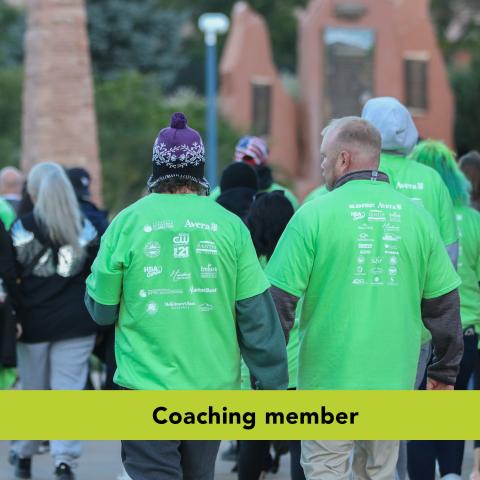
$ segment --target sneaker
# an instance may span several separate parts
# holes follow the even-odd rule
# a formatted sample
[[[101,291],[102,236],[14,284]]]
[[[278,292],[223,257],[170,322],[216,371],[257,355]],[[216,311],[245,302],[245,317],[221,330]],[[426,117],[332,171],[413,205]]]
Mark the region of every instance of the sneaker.
[[[75,478],[70,466],[65,463],[61,463],[56,467],[55,471],[55,475],[57,480],[74,480]]]
[[[47,441],[44,441],[39,445],[37,453],[40,454],[44,454],[50,451],[50,443],[47,439]]]
[[[11,451],[9,455],[9,463],[15,467],[14,474],[15,478],[24,479],[31,479],[31,458],[19,458],[15,452]]]

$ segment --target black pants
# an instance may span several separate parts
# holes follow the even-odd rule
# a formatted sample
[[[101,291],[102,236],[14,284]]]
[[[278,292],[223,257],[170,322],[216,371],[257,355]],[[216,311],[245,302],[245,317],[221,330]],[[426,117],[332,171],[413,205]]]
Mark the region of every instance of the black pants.
[[[129,476],[134,480],[214,480],[215,463],[220,441],[122,441],[122,461]]]
[[[262,472],[269,469],[272,461],[270,453],[271,441],[267,440],[255,440],[251,441],[240,441],[239,455],[238,460],[238,480],[257,480]],[[289,441],[291,480],[305,480],[304,472],[300,464],[301,448],[300,441]]]
[[[464,441],[451,440],[443,441],[415,441],[408,442],[407,450],[408,454],[408,473],[411,480],[435,480],[435,466],[436,460],[438,460],[441,477],[450,473],[461,475],[464,451]],[[464,331],[464,354],[461,363],[460,369],[455,386],[455,390],[466,390],[468,385],[469,380],[475,368],[478,353],[477,346],[478,338],[473,329],[469,328]],[[423,389],[425,388],[426,378],[425,379]],[[448,435],[447,431],[444,435]]]

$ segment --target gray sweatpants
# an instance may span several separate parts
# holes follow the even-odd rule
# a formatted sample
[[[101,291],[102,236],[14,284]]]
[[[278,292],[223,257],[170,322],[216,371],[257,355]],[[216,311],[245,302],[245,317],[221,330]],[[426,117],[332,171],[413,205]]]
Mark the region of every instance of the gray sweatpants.
[[[134,480],[214,480],[215,461],[221,441],[180,441],[122,441],[122,460],[127,473]]]
[[[88,361],[94,346],[95,334],[87,337],[83,337],[53,342],[46,342],[30,344],[19,342],[17,347],[18,359],[18,367],[22,389],[27,390],[83,390],[85,386],[88,372]],[[51,453],[55,461],[55,465],[62,463],[70,464],[81,455],[81,441],[53,440],[51,444]],[[12,442],[12,450],[21,458],[29,458],[37,452],[40,441],[26,440]]]
[[[307,480],[351,480],[353,471],[353,477],[357,480],[393,480],[395,476],[395,469],[398,456],[399,441],[355,441],[351,440],[339,441],[302,441],[302,454],[301,463]]]

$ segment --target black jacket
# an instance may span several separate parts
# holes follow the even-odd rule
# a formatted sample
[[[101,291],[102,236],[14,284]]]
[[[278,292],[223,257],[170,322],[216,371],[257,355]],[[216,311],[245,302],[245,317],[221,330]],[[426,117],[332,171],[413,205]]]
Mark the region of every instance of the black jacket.
[[[40,229],[33,214],[27,214],[15,222],[10,233],[16,261],[16,270],[21,282],[13,287],[12,298],[16,299],[17,316],[22,325],[23,334],[20,340],[27,343],[49,342],[85,336],[95,333],[96,327],[84,305],[85,280],[98,249],[98,233],[89,220],[85,219],[83,229],[80,236],[80,244],[85,245],[84,252],[78,252],[68,245],[59,246],[50,243]]]

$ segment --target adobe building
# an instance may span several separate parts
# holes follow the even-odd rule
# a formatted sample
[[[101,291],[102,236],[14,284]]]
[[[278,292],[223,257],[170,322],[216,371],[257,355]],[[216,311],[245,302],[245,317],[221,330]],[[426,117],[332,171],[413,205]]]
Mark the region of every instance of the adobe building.
[[[221,109],[225,117],[241,131],[259,136],[268,140],[270,148],[270,157],[280,176],[294,178],[298,173],[297,121],[297,104],[286,91],[279,74],[273,62],[272,50],[267,26],[263,18],[251,9],[246,2],[240,2],[235,5],[232,13],[230,34],[227,39],[220,64],[221,95]]]
[[[298,70],[300,97],[296,131],[301,132],[299,160],[288,169],[294,176],[298,194],[302,197],[310,190],[323,182],[320,170],[319,150],[321,142],[321,132],[331,119],[349,115],[359,115],[365,102],[370,98],[378,96],[394,96],[407,106],[412,113],[421,136],[441,139],[452,145],[453,121],[454,115],[453,98],[442,56],[438,46],[428,7],[428,0],[312,0],[299,17]],[[252,86],[257,74],[257,64],[265,61],[265,51],[248,39],[237,47],[249,61],[240,63],[231,57],[232,45],[242,39],[238,32],[242,18],[234,10],[234,26],[229,37],[230,49],[224,51],[223,64],[229,64],[229,77],[222,76],[222,100],[228,107],[224,112],[233,120],[232,112],[242,108],[250,110],[242,116],[242,125],[254,125],[255,91]],[[276,122],[276,111],[282,117],[290,116],[291,110],[282,110],[274,98],[270,107],[270,122]],[[298,145],[297,137],[286,132],[281,141]],[[241,7],[249,11],[247,19],[253,16],[260,22],[259,16],[246,7]],[[234,88],[243,88],[243,96],[236,95]],[[277,157],[272,154],[272,163],[278,162]],[[231,78],[235,78],[236,82],[228,87]]]

